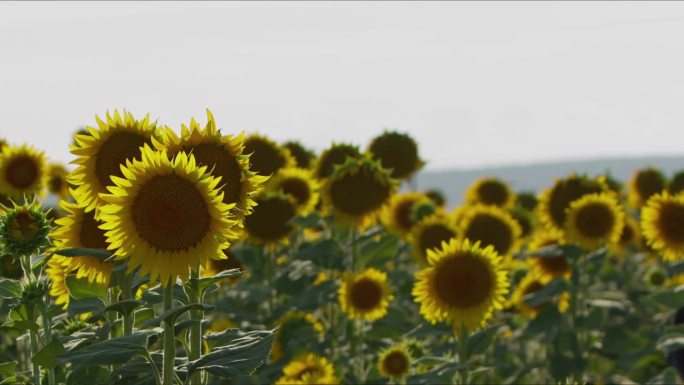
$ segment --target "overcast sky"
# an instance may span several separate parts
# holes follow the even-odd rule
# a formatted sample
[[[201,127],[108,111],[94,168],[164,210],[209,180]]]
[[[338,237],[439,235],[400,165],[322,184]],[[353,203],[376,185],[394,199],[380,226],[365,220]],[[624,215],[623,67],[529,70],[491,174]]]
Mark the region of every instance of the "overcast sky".
[[[18,3],[0,2],[0,135],[15,143],[30,142],[56,159],[68,162],[70,135],[79,125],[94,124],[94,115],[115,108],[127,108],[139,117],[149,112],[153,119],[176,128],[193,116],[204,122],[204,108],[210,107],[224,132],[259,131],[280,140],[297,139],[320,151],[334,140],[364,144],[385,128],[410,132],[421,143],[421,152],[430,169],[462,168],[553,160],[622,155],[684,154],[684,3],[678,2],[479,2],[298,2],[252,3],[224,2],[128,2]]]

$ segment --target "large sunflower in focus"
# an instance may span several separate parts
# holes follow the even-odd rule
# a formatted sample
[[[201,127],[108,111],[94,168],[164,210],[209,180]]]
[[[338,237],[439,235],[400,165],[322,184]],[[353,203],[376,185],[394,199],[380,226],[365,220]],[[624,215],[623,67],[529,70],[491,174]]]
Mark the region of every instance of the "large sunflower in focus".
[[[217,128],[214,117],[209,109],[207,109],[207,123],[203,129],[195,119],[191,119],[189,125],[182,125],[180,138],[172,129],[165,127],[160,134],[161,141],[153,140],[155,147],[159,150],[166,150],[172,158],[181,151],[193,155],[198,166],[206,166],[208,171],[214,176],[222,178],[219,184],[223,197],[223,203],[236,205],[231,211],[238,220],[251,213],[255,203],[252,196],[261,190],[261,185],[267,178],[250,171],[250,156],[246,155],[244,143],[244,132],[236,136],[230,135],[222,135]]]
[[[50,282],[50,295],[55,298],[55,304],[59,306],[63,309],[67,307],[70,299],[69,292],[66,282],[66,277],[71,272],[70,265],[68,258],[56,255],[53,255],[49,260],[45,272]]]
[[[494,309],[502,309],[509,286],[506,272],[501,266],[501,259],[492,246],[481,248],[479,242],[472,243],[468,240],[461,241],[453,240],[444,243],[441,249],[428,251],[428,261],[431,266],[418,272],[412,294],[420,305],[420,312],[430,323],[445,322],[450,323],[457,331],[463,326],[470,330],[480,328],[492,316]]]
[[[331,177],[326,180],[324,190],[326,200],[334,212],[336,219],[344,223],[360,225],[362,228],[373,222],[379,210],[389,199],[396,188],[397,181],[389,176],[389,172],[381,167],[378,163],[367,157],[356,159],[348,159],[346,163],[339,167]]]
[[[438,249],[442,244],[442,242],[446,242],[453,238],[457,238],[458,232],[457,227],[448,216],[438,213],[425,218],[418,222],[414,227],[411,233],[410,241],[414,251],[414,255],[421,266],[428,266],[427,255],[428,250]]]
[[[78,166],[68,177],[68,181],[76,187],[74,194],[77,199],[84,204],[88,212],[105,203],[99,195],[108,193],[107,187],[115,185],[111,177],[124,178],[122,170],[128,160],[140,160],[142,148],[145,144],[151,145],[156,123],[149,123],[149,115],[141,120],[136,120],[129,112],[124,110],[123,116],[115,109],[113,116],[106,112],[106,122],[95,116],[98,127],[87,127],[89,135],[76,135],[75,144],[71,146],[71,153],[78,157],[70,163]]]
[[[661,171],[655,168],[650,167],[642,169],[636,171],[629,183],[629,192],[628,199],[631,206],[635,208],[641,208],[648,200],[652,196],[663,191],[667,188],[667,180]]]
[[[422,201],[430,201],[424,194],[416,192],[409,192],[402,194],[396,194],[392,196],[386,206],[383,208],[381,216],[382,223],[389,229],[402,235],[408,234],[418,219],[414,217],[414,209],[417,204]]]
[[[244,227],[246,231],[247,239],[254,242],[274,245],[280,242],[286,242],[289,235],[296,228],[289,221],[296,216],[296,204],[292,196],[277,192],[266,191],[259,194],[256,198],[257,205],[252,214],[245,218]]]
[[[553,187],[545,191],[541,194],[537,208],[537,216],[547,229],[563,231],[566,215],[566,210],[572,202],[587,194],[598,193],[604,191],[606,187],[602,180],[590,179],[584,176],[574,174],[564,179],[557,180]]]
[[[521,227],[506,210],[493,206],[486,206],[479,204],[468,207],[459,223],[459,236],[463,239],[468,239],[472,242],[480,242],[483,247],[492,245],[497,253],[502,256],[508,255],[515,250],[522,232]]]
[[[310,353],[292,361],[283,368],[283,375],[276,383],[276,385],[331,385],[338,384],[339,380],[336,378],[333,365],[324,357]]]
[[[491,205],[501,207],[505,207],[510,206],[515,203],[516,197],[507,184],[497,178],[492,177],[480,179],[471,185],[466,192],[466,202],[469,204],[478,204]]]
[[[279,191],[292,197],[296,205],[298,214],[304,215],[313,211],[318,203],[320,197],[319,193],[320,187],[320,183],[313,176],[312,172],[308,170],[299,168],[287,168],[279,170],[269,181],[268,186],[271,191]]]
[[[208,258],[217,259],[225,258],[221,250],[229,246],[227,239],[237,238],[236,230],[237,222],[228,215],[233,206],[224,203],[218,186],[221,180],[208,174],[206,166],[198,167],[193,156],[181,152],[171,160],[165,152],[155,151],[146,146],[143,150],[141,160],[128,161],[123,173],[127,179],[113,178],[116,185],[109,187],[110,194],[103,194],[102,198],[107,204],[101,207],[102,220],[110,250],[115,250],[119,259],[129,258],[128,269],[129,273],[139,266],[141,275],[149,274],[152,281],[159,277],[163,286],[172,283],[178,277],[187,280],[190,269],[196,270],[200,264],[206,265]]]
[[[288,141],[282,144],[282,146],[290,151],[291,155],[295,158],[296,163],[296,167],[305,169],[309,169],[313,166],[316,156],[314,152],[303,146],[300,142],[296,141]]]
[[[569,277],[571,273],[571,267],[569,262],[564,255],[550,256],[535,256],[535,252],[542,248],[556,245],[560,245],[564,243],[561,232],[547,230],[549,231],[540,231],[535,234],[529,246],[528,262],[540,276],[548,278]]]
[[[360,151],[358,147],[350,144],[343,144],[333,143],[330,148],[324,150],[314,164],[314,172],[317,179],[322,180],[331,176],[335,170],[335,167],[343,165],[347,160],[347,158],[359,158],[361,155]]]
[[[260,175],[269,177],[274,174],[279,170],[283,168],[291,168],[296,166],[296,161],[288,149],[282,147],[267,137],[256,134],[252,134],[247,136],[244,142],[244,154],[250,154],[250,169]]]
[[[362,272],[355,274],[347,274],[340,287],[338,292],[338,296],[342,311],[346,313],[351,319],[364,319],[370,321],[374,321],[383,317],[387,314],[387,309],[394,296],[387,280],[387,274],[379,271],[373,268],[369,268]]]
[[[406,179],[421,168],[424,163],[420,158],[418,152],[418,146],[414,139],[407,134],[397,132],[387,131],[382,134],[374,138],[369,145],[368,151],[374,159],[378,160],[382,167],[391,170],[391,177],[398,179]]]
[[[565,239],[588,250],[592,250],[603,246],[617,243],[624,225],[624,211],[620,206],[613,192],[597,194],[589,194],[571,203],[567,211],[565,229]]]
[[[47,167],[44,153],[30,146],[25,145],[19,146],[6,145],[0,152],[0,193],[13,199],[18,200],[25,196],[30,196],[39,193],[45,184],[47,177]]]
[[[641,216],[641,225],[642,233],[651,248],[661,253],[666,260],[679,260],[684,259],[684,195],[671,196],[666,192],[653,195],[642,209]]]

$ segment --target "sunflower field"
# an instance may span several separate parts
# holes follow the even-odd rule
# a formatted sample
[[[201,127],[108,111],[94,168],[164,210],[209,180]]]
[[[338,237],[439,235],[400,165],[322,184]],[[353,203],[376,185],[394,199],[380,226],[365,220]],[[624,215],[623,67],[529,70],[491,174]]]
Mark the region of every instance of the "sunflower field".
[[[404,132],[384,131],[363,148],[351,143],[333,143],[318,155],[297,141],[277,143],[264,135],[222,132],[208,109],[205,124],[193,119],[178,130],[115,109],[73,135],[70,166],[48,162],[44,151],[3,138],[0,148],[0,384],[137,385],[280,384],[490,384],[680,383],[684,368],[684,172],[670,177],[655,168],[639,169],[626,186],[609,175],[560,175],[542,192],[516,191],[495,176],[482,178],[469,187],[462,205],[452,208],[439,190],[417,191],[411,177],[424,166],[415,141]]]

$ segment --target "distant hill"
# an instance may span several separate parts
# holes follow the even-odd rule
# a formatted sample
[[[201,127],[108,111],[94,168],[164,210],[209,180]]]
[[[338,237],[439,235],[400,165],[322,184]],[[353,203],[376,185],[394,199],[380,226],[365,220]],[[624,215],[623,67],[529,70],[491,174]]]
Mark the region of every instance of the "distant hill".
[[[651,166],[659,168],[670,178],[676,171],[684,170],[684,157],[673,157],[612,158],[605,159],[574,161],[556,162],[460,170],[419,173],[415,182],[418,189],[438,188],[446,195],[451,206],[459,204],[463,201],[463,195],[468,186],[480,177],[489,176],[495,176],[509,183],[515,191],[530,191],[539,192],[552,185],[555,179],[564,177],[573,172],[584,173],[591,176],[599,175],[609,171],[613,177],[625,183],[629,180],[634,171],[640,168]]]

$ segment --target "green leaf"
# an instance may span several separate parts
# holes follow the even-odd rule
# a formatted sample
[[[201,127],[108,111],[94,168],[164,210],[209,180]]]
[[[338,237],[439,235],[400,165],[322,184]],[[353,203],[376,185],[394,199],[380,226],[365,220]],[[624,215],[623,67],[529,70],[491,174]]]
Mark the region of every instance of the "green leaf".
[[[228,278],[237,277],[242,275],[243,273],[240,269],[234,268],[236,269],[225,270],[211,277],[192,278],[188,281],[191,286],[194,282],[197,282],[200,292],[207,288],[209,286],[213,284],[221,281]]]
[[[235,329],[230,329],[218,336],[213,336],[216,348],[206,355],[197,360],[188,363],[188,376],[199,370],[204,370],[216,376],[229,378],[242,375],[250,375],[265,361],[269,354],[275,337],[275,330],[241,332]]]
[[[684,284],[676,287],[672,288],[665,289],[656,293],[652,295],[652,299],[661,304],[671,308],[678,308],[684,306]]]
[[[524,296],[524,301],[530,306],[535,308],[543,305],[550,302],[556,296],[560,294],[568,289],[566,281],[563,279],[555,279],[542,288],[542,289]]]
[[[104,302],[100,298],[94,297],[88,297],[90,298],[78,299],[72,299],[69,303],[67,308],[67,312],[69,316],[74,316],[86,313],[100,314],[104,312],[105,306]]]
[[[67,248],[65,249],[56,250],[54,253],[62,256],[69,257],[88,256],[97,258],[104,261],[110,258],[113,254],[110,252],[103,249],[77,248]]]
[[[144,302],[139,300],[129,299],[131,300],[125,300],[117,302],[108,306],[103,310],[108,311],[115,311],[119,313],[125,317],[137,308],[145,304]]]
[[[556,306],[544,306],[534,319],[529,322],[525,331],[525,333],[529,336],[555,329],[558,327],[562,319],[562,317]]]
[[[370,240],[361,247],[359,263],[360,263],[361,267],[374,266],[380,266],[387,261],[395,257],[399,250],[400,240],[398,236],[394,235],[387,235],[382,237],[379,241]]]
[[[0,297],[7,298],[21,298],[21,284],[17,281],[9,279],[4,278],[0,278]]]
[[[530,251],[525,254],[530,257],[551,258],[555,258],[563,255],[563,249],[558,245],[552,245],[546,246]]]
[[[31,378],[24,376],[13,376],[7,378],[0,382],[0,385],[15,384],[23,385],[30,384],[31,384]]]
[[[304,243],[297,253],[295,255],[295,259],[306,260],[310,261],[317,266],[327,268],[342,268],[344,261],[344,253],[339,242],[333,239],[327,239],[311,243]]]
[[[0,363],[0,375],[10,376],[14,376],[16,368],[18,364],[18,361],[10,361],[8,362]]]
[[[71,297],[78,299],[82,299],[92,297],[96,297],[104,299],[107,297],[107,288],[103,285],[95,283],[90,283],[84,279],[77,278],[72,275],[68,275],[65,280],[67,287]]]
[[[65,353],[65,349],[61,342],[57,339],[53,339],[49,344],[45,346],[32,356],[32,363],[38,365],[43,366],[48,368],[52,368],[56,366],[58,362],[55,356]]]
[[[112,374],[110,370],[105,367],[86,367],[74,368],[70,370],[66,381],[66,385],[110,385],[112,382]]]
[[[587,301],[588,305],[595,307],[601,308],[618,310],[623,312],[627,310],[627,306],[624,302],[614,300],[606,299],[591,299]]]
[[[168,319],[175,323],[176,318],[186,312],[192,310],[199,310],[210,311],[216,308],[215,306],[206,304],[192,304],[179,307],[173,308],[163,313],[159,316],[152,319],[148,321],[143,324],[143,328],[147,328],[158,325]]]
[[[158,328],[149,330],[139,331],[129,336],[119,337],[94,343],[77,350],[60,355],[55,358],[63,363],[70,363],[77,367],[81,367],[105,365],[122,364],[139,354],[146,354],[147,350],[146,348],[149,336],[159,335],[162,331]]]
[[[321,218],[319,213],[315,212],[305,216],[296,216],[290,219],[289,223],[296,226],[300,228],[310,228],[317,227],[321,225]]]
[[[156,285],[156,286],[144,292],[143,293],[141,299],[148,304],[151,305],[163,302],[163,294],[162,296],[163,289],[161,285]],[[182,285],[174,284],[173,293],[174,299],[184,304],[188,304],[189,300],[184,288]]]
[[[490,327],[480,330],[471,335],[468,339],[468,354],[472,356],[473,355],[481,354],[485,352],[493,340],[500,326],[490,326]]]

